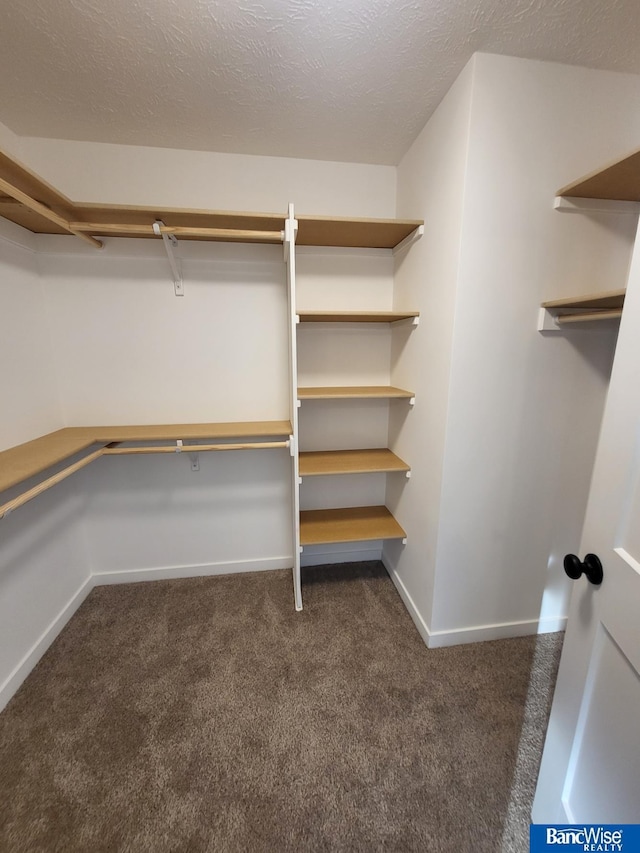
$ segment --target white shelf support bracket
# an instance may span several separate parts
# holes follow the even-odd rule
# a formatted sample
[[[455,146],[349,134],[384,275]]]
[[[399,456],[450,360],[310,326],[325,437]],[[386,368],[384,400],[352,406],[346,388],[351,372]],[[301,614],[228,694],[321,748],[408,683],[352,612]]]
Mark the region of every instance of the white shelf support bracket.
[[[557,312],[552,312],[546,308],[540,307],[538,315],[538,321],[537,330],[541,332],[561,332],[562,330],[560,326],[557,322]]]
[[[296,441],[294,435],[290,435],[289,438],[289,448],[291,457],[295,457],[297,452]]]
[[[407,539],[405,536],[402,540],[402,545],[407,545]]]
[[[176,439],[176,448],[175,452],[177,453],[181,453],[183,449],[183,440],[178,439],[177,441]]]
[[[410,247],[424,235],[424,225],[420,225],[392,249],[392,253],[394,256]]]
[[[410,318],[393,321],[390,325],[395,328],[398,327],[405,327],[414,328],[419,325],[419,317],[412,317]]]
[[[406,471],[405,474],[406,479],[410,479],[411,477],[411,471]]]
[[[411,408],[415,407],[416,397],[415,399],[415,396],[409,399],[409,404]]]
[[[560,212],[573,213],[606,213],[629,214],[637,214],[640,210],[640,203],[632,201],[627,201],[559,196],[554,199],[554,208]]]
[[[178,261],[175,257],[173,251],[177,246],[178,242],[176,236],[163,231],[164,224],[160,219],[153,223],[153,230],[156,235],[162,237],[163,243],[168,259],[174,283],[175,296],[184,296],[184,285]]]

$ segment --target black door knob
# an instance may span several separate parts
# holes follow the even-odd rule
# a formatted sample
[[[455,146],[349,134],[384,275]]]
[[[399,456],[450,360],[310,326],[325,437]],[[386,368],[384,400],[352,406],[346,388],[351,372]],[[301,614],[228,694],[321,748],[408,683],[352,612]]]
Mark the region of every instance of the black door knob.
[[[594,554],[587,554],[583,563],[575,554],[567,554],[564,559],[564,569],[569,578],[574,579],[578,579],[583,573],[589,582],[595,585],[601,585],[603,578],[603,568],[600,559]]]

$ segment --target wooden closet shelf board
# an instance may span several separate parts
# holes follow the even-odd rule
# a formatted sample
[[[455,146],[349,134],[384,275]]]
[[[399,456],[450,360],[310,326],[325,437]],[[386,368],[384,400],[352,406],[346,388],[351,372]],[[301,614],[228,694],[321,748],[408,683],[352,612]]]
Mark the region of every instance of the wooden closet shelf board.
[[[321,451],[301,452],[299,456],[299,470],[300,476],[309,476],[385,472],[405,472],[410,470],[410,466],[394,454],[390,449],[369,449],[330,451]]]
[[[331,312],[315,311],[299,311],[298,314],[301,323],[390,323],[419,317],[419,312],[415,311],[407,312],[390,312],[374,311],[370,312],[362,311]]]
[[[577,198],[589,198],[640,202],[640,151],[636,151],[606,167],[598,169],[558,190],[556,195]]]
[[[284,228],[285,214],[272,213],[232,212],[183,208],[120,205],[72,202],[41,178],[6,154],[0,152],[0,178],[72,223],[96,226],[87,232],[93,236],[139,237],[157,239],[150,228],[154,222],[161,219],[167,227],[193,229],[228,229],[237,231],[270,232],[269,236],[249,235],[238,237],[242,242],[273,243]],[[301,215],[297,217],[299,228],[296,242],[300,245],[377,248],[393,248],[424,222],[416,220],[338,218]],[[5,193],[0,193],[0,215],[36,233],[51,234],[67,233],[59,225],[16,201]],[[233,238],[224,235],[180,234],[180,239],[194,239],[219,241]],[[134,226],[143,226],[149,230],[141,232]]]
[[[117,426],[107,427],[73,427],[65,428],[1,452],[0,457],[0,492],[10,488],[29,478],[38,474],[93,445],[122,441],[182,440],[290,436],[292,429],[289,421],[265,421],[259,422]]]
[[[415,229],[424,224],[422,220],[392,220],[319,217],[296,215],[298,222],[298,232],[296,243],[303,246],[324,246],[378,248],[393,248],[412,233]]]
[[[378,399],[401,398],[414,398],[414,393],[410,391],[391,386],[323,386],[321,387],[298,387],[298,396],[300,400],[327,399]]]
[[[186,440],[203,439],[267,437],[289,436],[292,431],[291,422],[284,420],[279,421],[235,422],[192,424],[141,425],[79,428],[92,430],[96,442],[128,441],[174,440],[181,439]]]
[[[85,433],[78,430],[62,429],[4,451],[0,452],[0,492],[4,491],[86,449],[94,443],[94,438],[90,432]]]
[[[0,195],[0,216],[34,233],[44,233],[68,235],[68,231],[9,197]]]
[[[178,228],[228,229],[241,231],[272,232],[274,236],[266,240],[247,237],[242,242],[273,242],[284,228],[284,215],[217,211],[182,208],[174,208],[138,206],[82,204],[74,206],[75,219],[95,225],[91,233],[98,236],[139,237],[153,239],[158,239],[152,230],[153,223],[160,220],[167,226]],[[181,234],[179,239],[204,239],[201,237]],[[138,227],[146,227],[149,231],[141,232]]]
[[[382,506],[363,507],[301,511],[300,516],[300,541],[302,546],[334,543],[389,539],[403,539],[407,535],[386,507]]]
[[[624,304],[626,289],[621,289],[612,291],[588,294],[575,297],[569,297],[545,302],[541,303],[543,308],[552,309],[621,309]]]

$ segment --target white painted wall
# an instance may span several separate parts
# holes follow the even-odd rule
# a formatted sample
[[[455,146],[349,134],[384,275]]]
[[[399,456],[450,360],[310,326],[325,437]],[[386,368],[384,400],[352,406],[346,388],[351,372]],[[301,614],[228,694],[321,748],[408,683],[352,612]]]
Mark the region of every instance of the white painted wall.
[[[635,221],[618,216],[566,216],[551,209],[556,188],[636,147],[640,130],[640,80],[636,77],[479,54],[474,58],[469,140],[463,197],[461,249],[457,274],[442,484],[436,540],[432,533],[430,547],[435,549],[435,583],[420,612],[431,633],[431,646],[554,628],[563,622],[568,585],[561,573],[562,554],[577,549],[615,339],[614,332],[571,331],[549,339],[536,332],[537,305],[545,299],[619,287],[625,284]],[[412,595],[421,572],[417,556],[408,550],[393,562]],[[401,165],[398,215],[419,215],[420,210],[406,204]],[[439,285],[422,265],[426,290]]]
[[[79,522],[81,503],[73,485],[68,482],[0,521],[0,709],[4,705],[83,597],[89,571]],[[0,362],[3,366],[0,376],[0,451],[59,428],[63,423],[53,359],[52,341],[44,307],[43,282],[39,274],[33,234],[0,219]],[[16,488],[2,496],[2,503],[18,493]]]
[[[425,625],[431,624],[446,431],[453,329],[461,239],[464,188],[467,166],[470,109],[474,64],[473,59],[460,76],[398,167],[398,217],[425,219],[425,236],[406,252],[397,256],[394,309],[421,310],[419,326],[413,331],[401,327],[393,332],[392,383],[416,391],[416,403],[413,412],[397,406],[391,413],[389,434],[391,448],[412,466],[412,476],[408,481],[400,475],[388,475],[387,504],[407,532],[407,546],[388,542],[385,547],[385,562],[425,637]]]
[[[4,124],[0,121],[0,149],[16,159],[20,160],[22,157],[22,143],[23,137],[20,137]]]
[[[46,303],[51,325],[66,424],[174,423],[285,419],[289,417],[287,387],[287,309],[284,260],[281,247],[182,242],[179,247],[186,296],[176,298],[168,264],[161,242],[112,238],[101,252],[72,243],[65,237],[39,238],[41,264],[46,276]]]
[[[395,209],[395,167],[179,150],[23,137],[22,142],[23,156],[34,170],[74,201],[198,208],[219,210],[285,213],[289,202],[295,202],[297,213],[339,216],[393,217]]]
[[[0,420],[0,451],[59,428],[63,423],[52,356],[52,342],[43,303],[43,282],[40,278],[33,234],[0,218],[0,362],[3,366],[0,376],[0,399],[2,403],[2,416]],[[29,323],[25,324],[21,321],[28,318]]]

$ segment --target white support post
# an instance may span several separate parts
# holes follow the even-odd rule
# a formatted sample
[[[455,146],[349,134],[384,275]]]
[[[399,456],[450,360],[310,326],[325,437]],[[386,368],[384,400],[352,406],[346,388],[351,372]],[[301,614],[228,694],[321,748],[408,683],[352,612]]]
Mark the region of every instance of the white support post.
[[[300,487],[298,441],[298,412],[299,402],[297,394],[298,381],[297,368],[297,331],[296,290],[295,245],[298,223],[294,216],[294,205],[289,204],[287,217],[285,223],[283,246],[287,275],[289,326],[290,412],[293,433],[290,438],[290,448],[292,459],[292,521],[293,557],[294,561],[293,576],[295,607],[297,611],[303,610],[300,569],[300,556],[302,549],[300,545]]]
[[[171,270],[174,283],[175,296],[184,296],[184,285],[178,261],[174,256],[173,249],[177,247],[177,238],[173,235],[162,231],[164,224],[161,220],[157,220],[153,225],[153,230],[155,234],[162,237],[163,243],[168,259]]]

